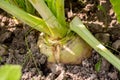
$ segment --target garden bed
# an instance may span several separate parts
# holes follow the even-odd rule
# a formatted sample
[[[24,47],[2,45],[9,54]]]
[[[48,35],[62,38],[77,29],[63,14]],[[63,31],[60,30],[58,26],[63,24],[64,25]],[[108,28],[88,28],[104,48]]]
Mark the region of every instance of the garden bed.
[[[108,62],[95,51],[93,49],[92,54],[92,56],[88,59],[83,60],[81,64],[77,65],[73,65],[53,64],[49,64],[47,61],[47,57],[41,53],[40,53],[39,49],[37,45],[37,41],[39,34],[39,32],[33,29],[32,29],[22,22],[18,21],[13,17],[9,14],[2,10],[0,10],[0,52],[1,58],[0,65],[9,64],[18,64],[22,66],[22,80],[56,80],[106,80],[118,80],[120,79],[120,75],[119,71]],[[82,21],[88,28],[95,37],[100,41],[110,50],[117,56],[119,57],[120,56],[119,52],[120,48],[120,24],[117,22],[115,14],[109,1],[110,0],[83,0],[84,4],[79,1],[75,0],[66,0],[65,3],[66,4],[65,8],[67,21],[70,21],[75,15],[79,16]],[[99,71],[96,71],[96,63],[100,62],[101,60],[101,67]],[[104,10],[97,6],[99,5],[103,6]]]

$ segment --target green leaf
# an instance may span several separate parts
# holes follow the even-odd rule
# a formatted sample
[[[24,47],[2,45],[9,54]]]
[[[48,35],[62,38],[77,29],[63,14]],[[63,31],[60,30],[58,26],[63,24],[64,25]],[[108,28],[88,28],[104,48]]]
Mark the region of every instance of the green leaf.
[[[51,10],[47,5],[44,0],[29,0],[30,2],[36,10],[45,21],[49,27],[50,32],[51,32],[53,37],[60,38],[64,37],[67,33],[68,30],[66,26],[64,26],[65,23],[62,24],[62,21],[64,21],[60,19],[60,14],[59,16],[58,14],[59,18],[55,16]],[[56,4],[58,4],[57,2]],[[60,4],[59,6],[61,6]],[[56,7],[55,5],[54,7]],[[61,20],[61,22],[59,21]],[[61,2],[62,4],[62,1]]]
[[[29,13],[34,14],[35,14],[35,8],[33,8],[33,7],[29,1],[27,0],[25,0],[26,11]]]
[[[78,17],[75,17],[70,24],[70,29],[75,32],[84,40],[93,48],[102,56],[107,60],[113,65],[120,71],[120,59],[119,59],[104,46],[95,38],[85,26],[82,22]]]
[[[120,23],[120,7],[119,9],[120,5],[120,0],[110,0],[111,3],[116,14],[118,20]]]
[[[21,67],[18,65],[3,65],[5,66],[1,66],[0,69],[0,80],[20,80],[21,74]]]
[[[5,0],[7,1],[11,4],[12,4],[28,12],[28,13],[35,14],[35,10],[28,0]]]
[[[48,4],[47,5],[54,15],[56,16],[56,6],[55,8],[56,4],[55,6],[55,0],[46,0],[44,1]]]
[[[11,14],[20,20],[27,24],[33,28],[37,30],[45,33],[49,35],[51,35],[51,34],[46,23],[43,19],[40,18],[30,14],[26,12],[12,4],[11,4],[8,2],[3,0],[1,1],[0,2],[0,8],[1,8],[7,12]]]
[[[23,0],[5,0],[12,4],[16,5],[16,6],[21,8],[25,10],[26,10],[25,3],[25,1]]]
[[[66,26],[65,16],[64,5],[64,0],[45,0],[49,8],[55,16],[59,22],[60,24],[61,22],[62,26]]]
[[[95,65],[95,69],[98,73],[100,71],[101,65],[101,60],[99,60]]]

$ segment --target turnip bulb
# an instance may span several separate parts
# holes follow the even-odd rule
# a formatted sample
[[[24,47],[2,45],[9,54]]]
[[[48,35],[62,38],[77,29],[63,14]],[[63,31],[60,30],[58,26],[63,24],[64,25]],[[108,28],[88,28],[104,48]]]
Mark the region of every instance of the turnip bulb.
[[[66,37],[60,40],[54,40],[51,38],[47,36],[47,37],[44,35],[40,35],[38,41],[37,45],[39,46],[40,50],[41,53],[45,54],[48,58],[48,62],[52,63],[56,63],[57,61],[57,63],[70,64],[80,64],[82,60],[91,56],[91,52],[92,48],[84,41],[77,35],[75,34],[67,36]]]

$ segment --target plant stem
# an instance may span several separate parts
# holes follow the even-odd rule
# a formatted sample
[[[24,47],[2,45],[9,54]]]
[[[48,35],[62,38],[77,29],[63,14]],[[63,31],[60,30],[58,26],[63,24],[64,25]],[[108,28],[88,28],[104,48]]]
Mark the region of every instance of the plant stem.
[[[38,12],[41,16],[46,22],[50,27],[49,28],[50,32],[51,30],[52,36],[53,36],[61,38],[65,36],[66,35],[68,30],[67,27],[59,23],[55,16],[50,10],[46,4],[44,0],[29,0],[30,2]]]
[[[115,56],[106,48],[93,36],[83,24],[79,18],[77,17],[75,17],[70,24],[71,31],[72,30],[75,32],[83,39],[93,48],[101,55],[106,59],[120,71],[120,60]]]

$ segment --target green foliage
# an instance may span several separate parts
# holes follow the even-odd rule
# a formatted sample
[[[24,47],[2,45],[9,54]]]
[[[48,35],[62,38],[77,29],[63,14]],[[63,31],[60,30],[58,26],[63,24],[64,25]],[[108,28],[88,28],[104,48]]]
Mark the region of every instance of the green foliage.
[[[64,37],[67,33],[68,30],[66,26],[64,25],[66,24],[64,14],[66,14],[62,11],[64,11],[64,6],[63,8],[64,4],[64,0],[55,0],[55,4],[57,5],[52,6],[51,5],[49,9],[49,7],[45,2],[44,0],[29,0],[30,2],[36,10],[40,15],[41,16],[43,20],[45,20],[47,24],[49,27],[49,29],[51,33],[54,38],[60,38]],[[51,2],[53,4],[54,1],[49,0],[45,0]],[[54,10],[56,11],[51,11]],[[55,7],[57,8],[54,8]]]
[[[30,13],[25,12],[22,10],[13,5],[10,4],[3,0],[1,0],[0,3],[0,8],[4,9],[4,10],[13,15],[19,19],[23,21],[27,24],[36,29],[47,34],[51,37],[52,34],[52,37],[56,37],[53,39],[59,39],[65,37],[68,32],[68,30],[71,30],[78,34],[82,39],[83,39],[93,48],[102,56],[106,59],[112,64],[119,70],[120,70],[120,60],[114,55],[93,36],[83,24],[78,17],[75,17],[69,25],[70,29],[66,26],[64,26],[64,19],[65,21],[64,12],[64,0],[32,0],[28,0],[40,15],[43,18],[39,18],[29,14]],[[111,2],[116,13],[119,21],[120,21],[120,15],[119,7],[118,9],[119,4],[118,0],[111,0]],[[100,66],[100,63],[99,62],[97,65],[98,71]],[[18,1],[24,1],[22,0],[15,0]],[[9,0],[12,1],[16,1],[14,0]],[[102,10],[102,7],[98,7],[101,8]],[[22,4],[21,4],[19,5],[24,5]],[[46,50],[43,51],[46,52]],[[44,2],[46,1],[46,3]],[[47,3],[47,5],[45,4]],[[15,10],[12,10],[13,9]],[[39,26],[36,26],[37,25]],[[74,49],[74,46],[73,47]]]
[[[20,80],[21,74],[21,67],[17,65],[3,65],[5,66],[1,66],[0,69],[0,80]]]
[[[15,5],[20,8],[28,12],[28,13],[35,14],[35,10],[28,0],[5,0],[9,2],[10,2],[10,3]]]
[[[116,14],[118,20],[120,23],[120,7],[119,9],[120,5],[120,0],[110,0],[111,3]]]
[[[48,34],[52,35],[51,34],[49,31],[48,27],[43,19],[40,18],[32,15],[27,12],[26,12],[19,8],[14,5],[13,5],[6,1],[2,0],[1,2],[0,0],[0,7],[2,7],[2,9],[7,10],[5,11],[13,15],[25,23],[29,25],[33,28],[39,31],[43,32],[47,34]],[[12,10],[13,9],[15,10]]]
[[[101,65],[101,60],[99,60],[95,65],[95,69],[98,73],[100,71]]]
[[[120,71],[120,60],[114,55],[112,54],[114,53],[112,53],[103,45],[91,34],[82,22],[78,17],[75,17],[70,24],[71,31],[72,30],[75,32],[83,39],[93,48],[95,49],[93,50],[95,50],[102,56],[112,64]]]
[[[65,18],[64,5],[64,0],[45,0],[49,8],[55,16],[60,23],[64,26],[66,26]]]

